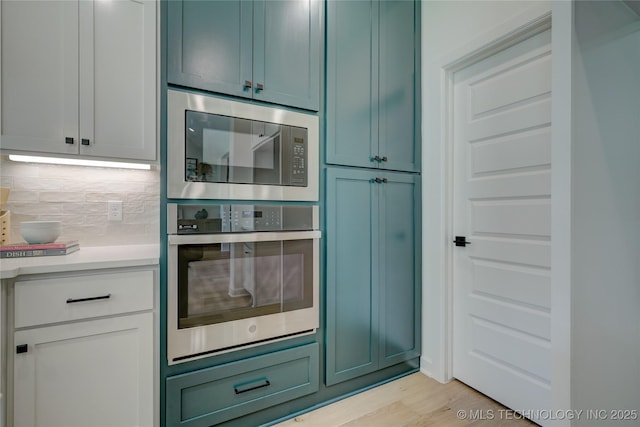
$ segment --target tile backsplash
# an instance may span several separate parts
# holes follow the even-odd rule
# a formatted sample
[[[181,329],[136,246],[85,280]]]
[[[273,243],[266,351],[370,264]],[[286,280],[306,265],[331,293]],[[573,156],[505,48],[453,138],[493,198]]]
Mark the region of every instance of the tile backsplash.
[[[160,173],[157,169],[152,171],[23,163],[10,161],[7,156],[0,156],[1,186],[11,189],[7,204],[2,209],[11,211],[11,241],[18,242],[23,240],[19,232],[19,223],[23,221],[46,220],[58,220],[62,222],[62,233],[59,240],[78,239],[82,246],[105,246],[123,244],[147,244],[159,242]],[[122,201],[123,221],[107,221],[107,202],[111,200]]]

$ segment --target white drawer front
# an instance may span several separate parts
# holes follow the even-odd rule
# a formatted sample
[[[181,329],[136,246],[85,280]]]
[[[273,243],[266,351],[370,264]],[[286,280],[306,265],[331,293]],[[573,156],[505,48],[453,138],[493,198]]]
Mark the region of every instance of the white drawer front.
[[[153,289],[154,283],[153,270],[112,273],[22,281],[15,282],[15,327],[19,328],[50,323],[104,316],[153,309]]]

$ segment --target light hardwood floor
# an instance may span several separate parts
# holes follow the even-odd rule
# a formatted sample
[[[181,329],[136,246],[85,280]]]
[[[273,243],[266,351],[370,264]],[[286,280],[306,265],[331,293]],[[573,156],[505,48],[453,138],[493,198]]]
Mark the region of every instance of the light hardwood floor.
[[[481,427],[513,427],[536,426],[536,424],[526,420],[475,390],[457,381],[453,381],[447,384],[441,384],[420,373],[415,373],[383,385],[281,423],[276,427],[355,427],[359,426],[374,427],[458,427],[466,426]]]

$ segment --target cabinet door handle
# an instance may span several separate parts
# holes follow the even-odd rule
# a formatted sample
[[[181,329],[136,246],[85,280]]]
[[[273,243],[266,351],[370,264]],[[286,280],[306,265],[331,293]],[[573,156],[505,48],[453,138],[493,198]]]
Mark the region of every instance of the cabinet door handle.
[[[82,298],[76,299],[68,298],[66,302],[68,304],[83,302],[99,300],[108,299],[111,297],[111,293],[106,295],[98,296],[94,297]]]
[[[247,80],[245,80],[244,85],[244,87],[248,89],[252,88],[252,82]]]
[[[72,137],[65,137],[65,142],[66,144],[70,144],[73,145],[74,143],[74,138]]]
[[[256,92],[262,91],[264,88],[263,84],[259,83],[257,83],[256,86]]]
[[[379,184],[379,183],[383,182],[382,179],[381,179],[378,177],[376,177],[375,180],[375,182]]]
[[[16,353],[19,354],[28,352],[28,345],[26,344],[16,345]]]
[[[384,162],[387,162],[388,160],[387,156],[383,156],[381,160]]]
[[[90,144],[90,140],[85,138],[81,139],[81,144],[85,146],[89,146]]]
[[[387,178],[383,178],[382,181],[382,182],[386,184],[388,181],[388,179]]]
[[[235,387],[234,388],[235,394],[240,394],[248,392],[254,390],[270,386],[271,384],[269,380],[265,378],[260,380],[259,379],[260,383],[256,384],[257,385],[247,387],[247,385],[253,384],[254,383],[233,386]]]
[[[377,155],[372,159],[376,162],[380,162],[380,158],[379,155]]]

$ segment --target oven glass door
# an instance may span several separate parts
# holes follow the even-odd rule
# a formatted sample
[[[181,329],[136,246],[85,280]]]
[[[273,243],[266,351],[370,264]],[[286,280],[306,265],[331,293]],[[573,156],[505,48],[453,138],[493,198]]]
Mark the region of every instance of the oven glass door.
[[[306,129],[297,127],[203,112],[187,110],[185,132],[185,180],[191,182],[300,186],[307,186],[306,172],[307,156],[306,142],[308,137]]]
[[[208,325],[313,307],[313,258],[314,244],[313,239],[195,244],[180,244],[177,249],[177,300],[178,329]]]

